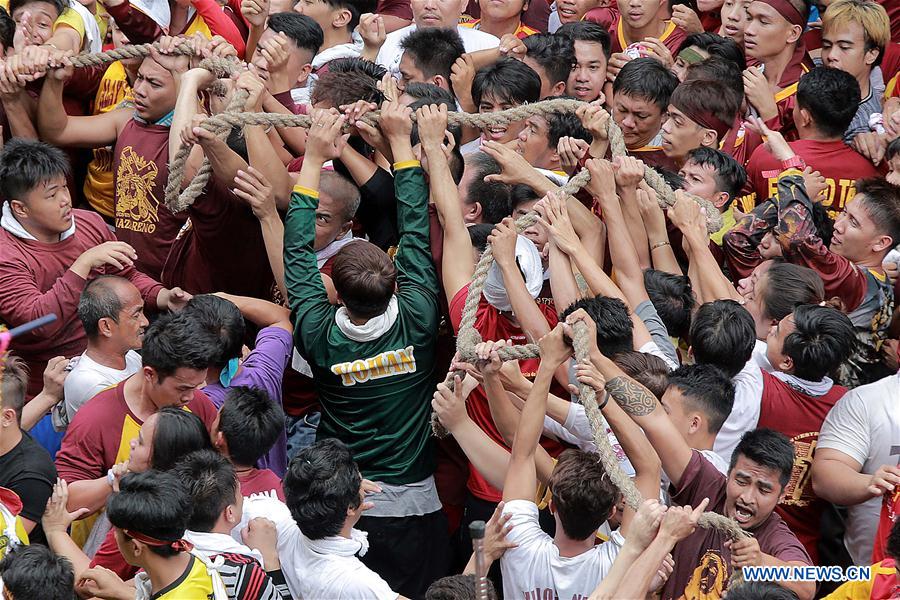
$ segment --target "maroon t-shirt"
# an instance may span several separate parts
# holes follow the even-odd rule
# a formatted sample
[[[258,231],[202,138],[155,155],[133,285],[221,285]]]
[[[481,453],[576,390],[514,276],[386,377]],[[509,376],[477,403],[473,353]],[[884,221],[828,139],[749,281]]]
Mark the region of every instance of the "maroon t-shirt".
[[[150,125],[131,119],[125,126],[116,141],[113,167],[115,192],[114,196],[116,236],[133,247],[138,256],[134,266],[142,272],[159,280],[162,269],[172,244],[187,218],[187,212],[173,214],[165,205],[165,190],[168,177],[168,159],[169,127],[160,125]]]
[[[253,468],[248,471],[238,472],[238,477],[241,488],[241,494],[246,498],[257,496],[267,496],[272,498],[276,498],[283,502],[285,501],[281,479],[272,471],[268,469],[259,469]]]
[[[732,572],[730,551],[724,545],[728,537],[716,529],[698,528],[693,534],[678,543],[672,552],[675,568],[663,589],[662,598],[721,598],[727,588]],[[726,496],[726,477],[722,474],[695,449],[683,475],[680,486],[672,496],[672,504],[696,506],[705,498],[711,500],[706,510],[724,515]],[[777,513],[773,512],[760,526],[750,532],[758,540],[761,551],[785,562],[812,564],[807,552]]]

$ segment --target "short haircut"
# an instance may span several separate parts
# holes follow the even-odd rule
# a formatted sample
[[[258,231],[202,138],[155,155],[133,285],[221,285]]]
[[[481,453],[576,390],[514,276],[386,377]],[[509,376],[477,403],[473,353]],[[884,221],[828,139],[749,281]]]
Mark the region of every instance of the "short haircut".
[[[22,411],[24,406],[29,376],[28,367],[21,358],[10,353],[0,354],[0,402],[3,409],[11,409],[15,412],[17,421],[21,424]]]
[[[677,87],[670,98],[670,104],[682,111],[688,119],[693,119],[693,115],[710,114],[723,123],[730,127],[735,121],[739,113],[742,100],[726,85],[712,81],[687,80]],[[701,123],[694,121],[703,128],[707,126]],[[724,138],[725,132],[720,132],[719,136]]]
[[[886,554],[896,561],[900,560],[900,520],[897,520],[892,526],[886,542]]]
[[[524,203],[538,201],[542,197],[529,186],[525,184],[516,184],[511,187],[510,200],[510,212],[513,213]]]
[[[661,399],[668,386],[668,380],[670,371],[668,366],[662,358],[648,353],[631,350],[632,351],[621,352],[616,355],[613,361],[624,373],[648,389],[657,399]]]
[[[230,360],[241,356],[246,329],[243,317],[240,310],[233,302],[212,294],[195,295],[188,303],[185,312],[189,315],[212,336],[216,339],[217,350],[214,354],[210,365],[219,368],[225,367]]]
[[[900,243],[900,187],[887,182],[884,178],[869,178],[856,181],[856,198],[864,205],[866,211],[880,233],[890,236],[892,241],[889,247],[884,250],[885,254],[895,245]]]
[[[467,231],[470,237],[470,240],[474,248],[479,252],[483,252],[487,246],[487,239],[493,231],[495,224],[493,223],[480,223],[467,226]]]
[[[112,493],[107,500],[106,513],[111,524],[127,536],[124,530],[130,530],[166,542],[174,542],[183,538],[191,513],[191,499],[181,482],[174,474],[152,470],[141,473],[126,474],[120,481],[119,486],[120,491]],[[180,551],[167,546],[148,546],[149,551],[164,557],[176,556]]]
[[[237,386],[229,388],[219,414],[219,430],[225,438],[230,456],[234,463],[241,466],[252,466],[273,447],[280,434],[284,432],[285,422],[285,415],[281,406],[272,400],[266,391],[255,387]]]
[[[878,66],[881,62],[885,49],[891,40],[891,24],[885,8],[879,4],[870,0],[837,0],[831,4],[822,16],[823,29],[845,28],[854,23],[859,24],[863,30],[865,46],[865,50],[879,49],[879,55],[873,66]]]
[[[766,428],[760,428],[744,432],[732,455],[729,468],[729,473],[735,466],[740,455],[764,467],[777,471],[782,488],[787,484],[790,478],[794,463],[794,447],[788,438],[782,433]]]
[[[891,160],[900,153],[900,136],[890,142],[887,147],[885,157],[887,161]]]
[[[360,17],[363,14],[375,12],[376,4],[374,0],[323,0],[334,9],[347,9],[351,14],[351,18],[346,27],[348,32],[353,32],[359,23]]]
[[[361,193],[355,183],[342,174],[335,171],[323,170],[320,176],[319,195],[326,195],[340,204],[342,210],[338,216],[342,219],[342,224],[352,221],[358,211],[361,201]]]
[[[655,104],[663,114],[667,111],[671,96],[679,84],[677,77],[658,60],[651,58],[638,58],[627,62],[616,77],[613,86],[614,95],[622,94],[635,97]]]
[[[24,200],[25,196],[40,185],[45,184],[58,177],[67,177],[71,171],[67,157],[60,149],[40,141],[22,138],[13,138],[5,144],[0,152],[0,201]]]
[[[702,146],[689,151],[686,159],[701,166],[710,166],[715,170],[716,191],[727,193],[729,197],[725,207],[729,206],[740,194],[747,180],[747,173],[743,166],[729,154],[717,149]]]
[[[728,587],[728,600],[799,600],[796,593],[775,582],[765,581],[744,581]]]
[[[720,57],[733,63],[742,71],[746,68],[746,60],[743,49],[733,39],[710,32],[700,32],[691,34],[687,36],[681,46],[682,49],[692,47],[696,47],[705,51],[711,56]]]
[[[517,105],[540,100],[541,80],[537,73],[530,67],[517,59],[506,57],[477,71],[472,84],[472,97],[477,109],[486,95],[491,95],[502,102]]]
[[[305,60],[310,61],[319,51],[324,42],[324,35],[320,26],[309,16],[290,11],[277,13],[269,15],[266,27],[277,33],[284,33],[299,49],[308,51],[311,55]]]
[[[332,280],[342,303],[352,316],[366,319],[381,315],[387,308],[396,286],[397,270],[390,258],[384,251],[367,241],[359,240],[340,249],[335,258],[332,269]]]
[[[19,9],[38,0],[10,0],[9,5],[9,14],[11,15]],[[57,10],[58,15],[62,15],[64,11],[68,9],[68,8],[64,0],[39,0],[41,1],[45,1]]]
[[[554,150],[557,148],[560,138],[567,136],[591,143],[593,138],[590,133],[586,130],[578,117],[574,113],[552,112],[543,116],[548,123],[548,146]]]
[[[358,100],[363,100],[380,105],[384,101],[384,97],[378,86],[384,73],[384,69],[366,60],[354,57],[335,59],[329,62],[328,72],[319,74],[311,95],[310,104],[315,105],[323,102],[334,108],[354,103]]]
[[[566,83],[575,63],[574,41],[570,37],[541,33],[537,33],[526,37],[523,42],[527,50],[526,57],[533,60],[544,69],[551,85],[561,82]]]
[[[612,357],[621,352],[633,350],[633,325],[627,307],[620,299],[599,295],[592,298],[583,298],[578,300],[565,309],[560,316],[560,320],[564,320],[573,312],[578,309],[583,309],[596,323],[598,348],[606,357]]]
[[[728,377],[733,377],[742,370],[750,358],[756,341],[756,332],[753,318],[745,308],[733,300],[717,300],[701,305],[697,310],[694,316],[690,331],[691,346],[695,360],[699,364],[705,363],[714,365],[722,369]]]
[[[476,579],[475,575],[449,575],[433,582],[428,588],[425,593],[425,600],[472,600],[477,598],[476,589]],[[496,590],[490,579],[486,579],[487,591],[487,596],[488,600],[497,600]]]
[[[16,25],[9,12],[1,7],[0,8],[0,45],[3,51],[13,48]]]
[[[648,296],[666,328],[668,334],[673,337],[687,339],[689,334],[693,310],[696,304],[690,280],[687,276],[674,274],[654,269],[645,269],[644,274],[644,283]]]
[[[584,540],[595,535],[597,530],[607,519],[613,506],[617,503],[619,492],[605,471],[596,454],[570,448],[560,455],[547,483],[552,495],[552,499],[563,530],[569,538],[576,540]]]
[[[116,291],[116,283],[130,283],[126,278],[112,275],[101,275],[86,284],[80,296],[77,311],[85,333],[89,339],[94,339],[99,333],[99,319],[108,318],[118,323],[119,315],[124,307],[122,302]]]
[[[198,450],[213,449],[208,430],[202,420],[195,414],[183,409],[169,406],[162,408],[158,413],[158,419],[152,443],[153,447],[150,463],[153,469],[160,471],[167,471],[173,467],[180,458],[187,454]]]
[[[611,56],[611,41],[609,33],[604,27],[590,21],[578,21],[564,24],[553,34],[557,36],[565,36],[571,38],[573,42],[580,41],[595,43],[602,45],[604,54],[607,59]]]
[[[432,83],[412,82],[407,85],[404,91],[405,94],[412,97],[417,101],[424,101],[425,104],[445,104],[449,106],[453,106],[455,111],[456,102],[455,98],[451,92]]]
[[[678,389],[684,399],[690,407],[703,413],[707,419],[708,433],[717,434],[730,414],[735,400],[735,388],[729,377],[716,366],[708,364],[683,365],[669,374],[669,385]]]
[[[818,273],[810,268],[783,261],[775,261],[763,274],[766,279],[766,284],[761,292],[757,292],[763,312],[763,317],[779,321],[793,312],[796,307],[803,304],[817,304],[825,300],[824,284]]]
[[[797,377],[810,381],[821,381],[828,373],[832,372],[848,358],[855,344],[856,336],[854,327],[847,315],[832,307],[808,304],[795,307],[793,312],[795,328],[784,340],[783,353],[791,358],[793,362],[792,373]]]
[[[286,503],[301,532],[308,538],[315,540],[338,534],[344,525],[348,510],[360,507],[360,489],[362,477],[349,449],[344,443],[334,438],[326,438],[300,450],[290,463],[283,481]]]
[[[706,59],[688,66],[685,76],[685,82],[694,80],[707,81],[715,81],[729,88],[742,101],[744,96],[743,70],[731,61],[719,56],[711,56]]]
[[[835,138],[840,138],[850,125],[858,109],[861,98],[860,86],[855,77],[843,70],[827,67],[816,67],[800,78],[797,90],[797,106],[809,112],[815,128],[825,135]]]
[[[457,59],[465,52],[465,48],[458,32],[454,29],[434,28],[416,29],[401,41],[401,49],[411,57],[416,68],[421,71],[426,79],[440,75],[450,84],[451,69]]]
[[[178,477],[190,497],[192,508],[187,528],[193,531],[207,533],[212,531],[225,508],[235,502],[239,487],[238,479],[233,465],[229,460],[214,450],[198,450],[184,456],[173,466],[172,473]]]
[[[151,367],[156,371],[160,382],[180,368],[199,370],[207,369],[220,352],[217,340],[212,334],[202,328],[195,317],[183,312],[161,316],[147,330],[143,338],[141,355],[143,365]]]
[[[468,204],[479,203],[482,208],[482,220],[486,223],[496,224],[511,214],[511,185],[495,181],[485,181],[486,175],[497,174],[501,172],[500,166],[495,159],[481,151],[469,154],[465,158],[465,169],[474,169],[474,175],[468,189],[467,198]]]
[[[71,562],[63,556],[56,554],[46,546],[38,544],[13,547],[0,562],[0,577],[3,583],[5,593],[14,600],[26,600],[39,598],[43,600],[70,600],[76,598],[74,588],[74,572]]]

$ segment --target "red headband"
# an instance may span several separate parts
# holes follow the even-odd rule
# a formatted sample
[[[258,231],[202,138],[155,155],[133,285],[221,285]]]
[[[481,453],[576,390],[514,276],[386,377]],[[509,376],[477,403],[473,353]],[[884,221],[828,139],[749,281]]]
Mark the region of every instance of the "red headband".
[[[673,95],[671,101],[672,105],[679,109],[685,116],[704,128],[713,130],[716,132],[719,139],[723,138],[732,127],[732,123],[728,123],[722,120],[709,111],[694,111],[693,107],[685,106],[677,102],[677,95]]]
[[[180,539],[173,541],[166,541],[151,537],[141,533],[126,529],[121,529],[122,533],[131,538],[153,547],[167,547],[180,552],[189,552],[194,548],[193,544],[184,539]]]
[[[787,0],[754,0],[757,1],[762,2],[774,8],[784,18],[790,23],[801,27],[805,27],[807,21],[799,11]]]

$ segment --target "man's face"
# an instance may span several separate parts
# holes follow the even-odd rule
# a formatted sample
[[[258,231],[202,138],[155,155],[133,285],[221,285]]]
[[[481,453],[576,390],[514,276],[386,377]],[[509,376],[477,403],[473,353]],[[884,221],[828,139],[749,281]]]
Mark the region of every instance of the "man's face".
[[[311,58],[309,51],[298,48],[295,42],[287,37],[288,59],[284,69],[290,78],[298,79],[301,78],[304,66],[308,63]],[[268,83],[270,76],[269,71],[270,67],[267,60],[263,55],[261,49],[261,43],[275,38],[280,34],[268,27],[261,35],[255,51],[250,62],[256,67],[259,76],[263,81]]]
[[[872,257],[873,246],[881,241],[882,236],[878,231],[866,208],[861,195],[857,194],[846,206],[844,212],[840,214],[835,222],[832,240],[830,246],[831,251],[844,257],[853,262],[860,262]]]
[[[158,417],[158,413],[154,413],[146,419],[139,430],[137,437],[130,441],[129,466],[129,470],[133,472],[143,472],[152,468],[151,460],[153,451],[153,443]]]
[[[749,20],[744,32],[744,43],[747,56],[763,61],[777,55],[784,50],[789,43],[796,40],[796,36],[790,23],[773,7],[761,1],[755,0],[748,7]]]
[[[686,440],[696,431],[696,427],[694,423],[696,413],[688,408],[685,403],[685,399],[680,389],[674,385],[670,385],[666,390],[661,400],[662,405],[677,429]]]
[[[784,344],[787,337],[796,330],[793,312],[782,319],[782,320],[771,327],[766,339],[767,346],[766,355],[770,363],[776,370],[785,371],[784,364],[787,358],[783,351]]]
[[[722,6],[721,11],[722,27],[720,31],[720,35],[730,38],[740,45],[743,45],[744,35],[744,31],[749,19],[747,9],[751,0],[725,0]]]
[[[599,43],[579,40],[574,40],[576,63],[569,76],[567,83],[566,93],[580,100],[589,102],[598,98],[602,92],[606,79],[607,61],[602,47]]]
[[[134,100],[136,113],[143,119],[151,123],[156,122],[174,109],[177,92],[177,85],[171,73],[149,57],[144,59],[139,69],[133,88]]]
[[[422,71],[416,67],[415,62],[409,52],[404,52],[399,63],[400,78],[398,81],[398,89],[403,92],[410,83],[432,83],[431,81],[427,81]]]
[[[683,48],[676,58],[671,70],[676,76],[680,82],[684,81],[686,77],[688,68],[692,63],[687,62],[683,53],[685,49]],[[687,48],[705,59],[709,57],[709,53],[707,51],[695,46],[691,46]]]
[[[455,29],[466,4],[468,0],[410,0],[410,4],[413,15],[413,19],[418,28],[438,27],[443,28]]]
[[[478,4],[480,8],[481,18],[490,21],[499,21],[511,19],[522,14],[528,4],[520,0],[479,0]]]
[[[549,240],[547,232],[545,228],[536,222],[523,231],[521,234],[534,243],[539,252],[542,252]],[[517,220],[531,212],[538,201],[537,200],[520,203],[513,212],[512,217]]]
[[[22,51],[24,47],[31,44],[36,45],[44,44],[52,37],[54,24],[59,15],[57,8],[51,3],[36,0],[18,8],[11,15],[16,25],[13,42],[13,47],[17,53]],[[30,24],[31,39],[28,39],[23,22],[27,19]]]
[[[744,300],[744,306],[754,319],[757,339],[765,339],[772,325],[771,321],[765,318],[765,308],[763,304],[768,278],[767,272],[773,263],[769,259],[757,265],[748,278],[741,279],[738,284],[737,290]]]
[[[548,143],[549,127],[547,122],[542,116],[533,116],[526,119],[525,126],[519,134],[516,143],[516,151],[525,158],[528,163],[538,168],[550,169],[554,167],[553,160],[555,149],[549,147]]]
[[[481,130],[483,139],[504,143],[508,143],[515,140],[525,125],[525,121],[519,121],[503,125],[499,124],[488,127]],[[484,94],[478,108],[478,113],[486,113],[497,112],[511,108],[518,105],[512,102],[498,98],[492,94]]]
[[[886,177],[888,182],[894,185],[900,186],[900,152],[888,161],[888,172]]]
[[[45,237],[49,240],[55,240],[72,225],[72,203],[65,176],[59,175],[46,182],[41,183],[18,199],[12,200],[14,214],[21,221],[25,221],[25,225],[40,239]]]
[[[619,93],[614,96],[613,109],[613,117],[615,122],[621,128],[626,146],[630,149],[638,149],[650,143],[658,134],[662,124],[663,112],[656,104],[649,100],[630,95]]]
[[[331,29],[334,18],[334,10],[328,3],[323,0],[300,0],[293,6],[293,11],[307,16],[311,18],[321,27],[323,31],[327,31]]]
[[[773,259],[784,255],[780,245],[771,231],[768,231],[761,240],[758,250],[761,257],[765,260]]]
[[[634,29],[640,29],[646,27],[652,22],[658,19],[658,15],[661,4],[661,0],[625,0],[619,4],[622,12],[622,18],[625,24]]]
[[[208,369],[199,370],[186,367],[180,367],[171,375],[160,380],[157,372],[151,367],[144,366],[143,370],[148,394],[155,406],[159,409],[169,406],[180,408],[187,406],[193,398],[195,391],[205,384]]]
[[[718,184],[716,180],[716,172],[714,167],[710,165],[701,165],[691,160],[687,160],[684,165],[679,171],[679,175],[685,180],[682,189],[690,194],[700,197],[716,204],[719,200]]]
[[[315,237],[314,250],[318,251],[324,248],[346,232],[349,228],[350,223],[344,220],[341,207],[329,194],[323,192],[320,195],[318,208],[316,210],[316,233]]]
[[[110,322],[110,329],[113,337],[124,350],[136,350],[141,348],[143,335],[149,323],[144,314],[144,302],[137,288],[129,282],[122,282],[117,288],[117,294],[122,305],[122,310],[118,313],[117,322]]]
[[[668,117],[662,126],[662,148],[667,157],[679,159],[687,155],[689,151],[702,145],[705,130],[674,106],[669,104]]]
[[[599,5],[593,0],[558,0],[557,5],[557,13],[562,24],[580,21],[588,11]]]
[[[739,454],[734,468],[729,471],[726,486],[725,515],[736,520],[743,530],[752,530],[766,520],[775,508],[784,490],[779,479],[780,474],[774,469],[763,466]]]
[[[878,55],[878,49],[866,50],[864,29],[860,23],[852,21],[839,28],[832,26],[824,28],[821,55],[824,66],[843,70],[858,79],[863,77],[867,78]]]

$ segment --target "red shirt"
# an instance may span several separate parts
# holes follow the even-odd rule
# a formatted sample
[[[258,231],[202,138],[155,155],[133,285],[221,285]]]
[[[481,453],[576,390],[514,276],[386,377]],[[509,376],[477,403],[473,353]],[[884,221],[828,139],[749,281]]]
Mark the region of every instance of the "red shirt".
[[[792,149],[812,168],[819,171],[826,179],[827,186],[826,197],[822,204],[829,209],[829,214],[833,217],[843,211],[846,205],[855,195],[855,183],[857,179],[878,176],[878,173],[870,161],[839,140],[831,141],[799,140],[789,143]],[[781,172],[781,162],[768,152],[764,147],[760,146],[755,150],[746,167],[748,177],[740,207],[743,212],[747,212],[757,205],[776,194],[778,177]]]
[[[131,579],[139,572],[139,568],[126,562],[119,549],[116,541],[113,528],[110,528],[103,542],[91,560],[90,567],[100,566],[109,569],[118,575],[123,581],[127,581]]]
[[[884,7],[889,17],[891,29],[891,39],[894,41],[900,40],[900,3],[896,2],[896,0],[875,0]]]
[[[620,13],[616,7],[610,6],[608,7],[599,7],[593,8],[586,13],[582,20],[590,21],[598,24],[608,31],[612,31],[613,25],[616,23]]]
[[[665,21],[665,27],[663,32],[658,38],[675,57],[688,34],[685,31],[677,26],[671,21]],[[621,16],[620,14],[610,28],[611,48],[611,53],[618,53],[623,52],[629,44],[625,37]]]
[[[76,209],[72,213],[76,226],[75,232],[65,240],[49,243],[19,238],[0,228],[0,320],[12,328],[49,313],[56,313],[57,320],[33,332],[16,338],[13,347],[18,355],[25,360],[29,368],[28,397],[35,396],[42,388],[42,374],[48,360],[59,355],[70,357],[80,354],[86,347],[86,337],[77,313],[78,301],[87,281],[68,269],[82,253],[99,244],[117,240],[100,216],[93,212]],[[127,278],[137,287],[148,306],[156,307],[156,297],[163,286],[130,266],[118,272],[109,265],[91,272],[92,277],[104,274],[114,274]]]
[[[750,130],[746,127],[746,122],[742,116],[737,116],[734,124],[720,144],[720,150],[732,156],[737,162],[746,167],[749,160],[756,148],[763,143],[761,136]]]
[[[816,496],[811,486],[811,469],[813,453],[817,443],[820,428],[827,414],[834,405],[848,390],[836,384],[822,396],[811,396],[793,387],[769,373],[762,371],[764,382],[758,427],[772,429],[786,435],[794,445],[795,457],[791,477],[785,489],[785,499],[775,508],[807,550],[814,564],[818,564],[818,553],[817,544],[821,535],[821,519],[827,503]]]
[[[246,498],[257,496],[266,496],[279,499],[283,503],[285,500],[281,479],[272,471],[268,469],[259,469],[253,468],[248,471],[238,472],[238,478],[240,483],[242,495]]]
[[[382,15],[393,16],[410,21],[413,18],[409,0],[378,0],[375,12]]]
[[[780,91],[774,95],[778,112],[777,116],[766,122],[767,126],[780,132],[789,141],[798,139],[798,134],[793,119],[793,109],[796,102],[797,87],[801,76],[813,68],[814,64],[805,49],[802,43],[798,43],[790,62],[783,73],[778,85]]]
[[[888,558],[886,552],[887,539],[897,518],[900,513],[900,488],[895,488],[894,493],[883,495],[883,502],[873,548],[872,563],[876,563]]]

